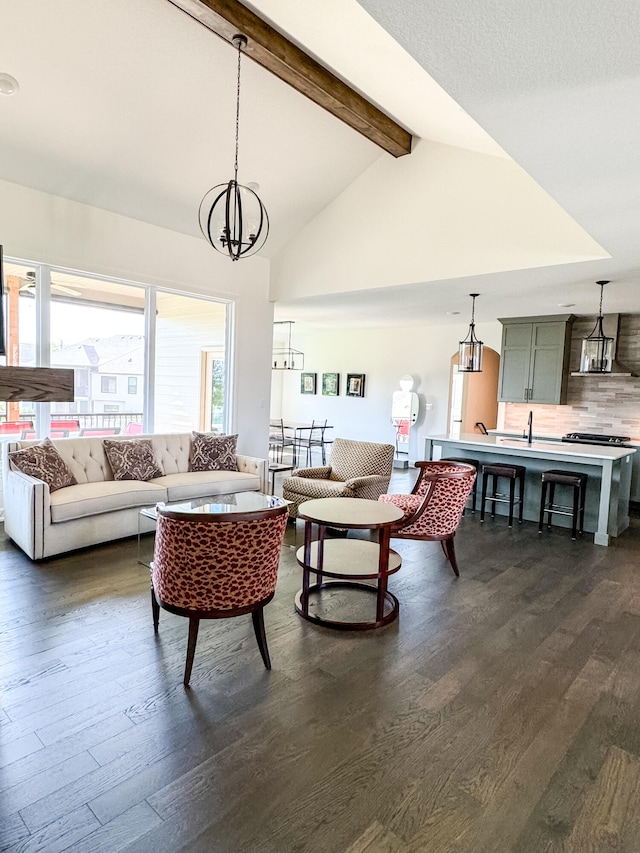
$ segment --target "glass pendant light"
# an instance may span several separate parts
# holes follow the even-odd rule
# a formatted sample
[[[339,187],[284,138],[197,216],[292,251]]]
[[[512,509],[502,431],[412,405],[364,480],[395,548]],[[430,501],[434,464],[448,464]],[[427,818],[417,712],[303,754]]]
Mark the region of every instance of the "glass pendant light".
[[[465,339],[459,342],[459,363],[458,368],[459,372],[482,372],[483,342],[478,339],[475,334],[475,324],[474,320],[475,312],[475,298],[481,294],[473,293],[469,294],[472,298],[472,316],[468,334]]]
[[[612,371],[614,339],[604,334],[602,309],[603,293],[603,287],[610,282],[602,280],[595,283],[601,287],[599,313],[593,330],[589,336],[582,341],[582,346],[580,366],[580,371],[584,373],[608,373]]]
[[[286,346],[283,344],[273,348],[272,355],[272,369],[277,370],[304,370],[304,353],[291,347],[291,328],[294,321],[275,321],[274,326],[278,325],[288,326],[288,341]]]

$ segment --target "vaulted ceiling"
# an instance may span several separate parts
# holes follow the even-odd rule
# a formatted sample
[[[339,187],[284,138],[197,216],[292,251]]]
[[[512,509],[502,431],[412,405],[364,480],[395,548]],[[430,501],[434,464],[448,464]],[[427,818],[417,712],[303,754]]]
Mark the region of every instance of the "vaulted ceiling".
[[[285,301],[276,310],[284,318],[329,322],[350,315],[344,307],[357,304],[361,323],[446,321],[447,310],[466,309],[467,292],[481,291],[476,318],[506,316],[514,304],[520,313],[559,313],[558,302],[573,302],[576,314],[596,311],[595,278],[612,279],[608,311],[639,310],[635,293],[640,274],[640,145],[640,59],[633,39],[640,31],[640,9],[629,0],[611,4],[572,0],[561,4],[455,0],[329,0],[314,4],[277,0],[246,4],[420,138],[516,161],[612,258],[429,282],[429,300],[424,300],[425,281],[396,282],[369,292],[335,294]],[[0,99],[0,178],[198,236],[197,207],[206,189],[232,176],[235,96],[234,50],[167,0],[110,0],[106,3],[66,0],[62,6],[37,0],[0,0],[3,35],[2,70],[19,79],[19,93]],[[254,63],[243,62],[240,138],[240,180],[257,182],[270,215],[271,235],[264,251],[269,258],[280,257],[292,240],[386,153]]]

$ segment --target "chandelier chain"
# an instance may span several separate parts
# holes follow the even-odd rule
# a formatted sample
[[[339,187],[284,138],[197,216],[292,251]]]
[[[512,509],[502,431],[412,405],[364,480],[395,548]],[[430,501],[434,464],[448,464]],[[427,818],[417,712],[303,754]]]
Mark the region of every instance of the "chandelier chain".
[[[239,132],[240,97],[241,73],[241,55],[243,44],[243,40],[237,37],[238,49],[237,76],[237,90],[236,111],[235,134],[235,151],[234,174],[234,178],[237,185],[238,171]]]
[[[248,38],[238,32],[231,40],[238,52],[237,59],[234,174],[232,179],[224,184],[219,184],[211,188],[202,199],[199,210],[199,222],[202,233],[215,250],[229,256],[233,262],[243,257],[247,257],[259,251],[266,241],[269,231],[269,219],[265,208],[253,187],[244,187],[238,183],[239,137],[242,50],[248,46]]]

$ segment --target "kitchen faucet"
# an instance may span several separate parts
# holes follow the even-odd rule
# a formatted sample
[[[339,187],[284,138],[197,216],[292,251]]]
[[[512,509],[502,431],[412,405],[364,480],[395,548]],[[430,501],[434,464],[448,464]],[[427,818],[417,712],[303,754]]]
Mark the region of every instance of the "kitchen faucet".
[[[531,410],[528,417],[528,437],[527,435],[528,444],[531,445],[532,443],[532,438],[533,412]]]

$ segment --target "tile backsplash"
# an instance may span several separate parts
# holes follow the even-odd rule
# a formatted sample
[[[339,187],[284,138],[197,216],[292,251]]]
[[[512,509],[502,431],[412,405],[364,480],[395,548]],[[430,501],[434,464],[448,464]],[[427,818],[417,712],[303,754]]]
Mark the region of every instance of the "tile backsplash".
[[[608,376],[569,376],[566,405],[538,405],[523,403],[500,403],[503,429],[520,431],[526,427],[529,410],[534,411],[534,430],[536,434],[561,435],[573,431],[618,434],[640,440],[640,377],[617,377],[613,374]],[[628,367],[635,373],[640,374],[640,315],[620,315],[616,360]],[[578,370],[582,339],[592,332],[597,317],[579,317],[574,322],[572,332],[570,371]]]

